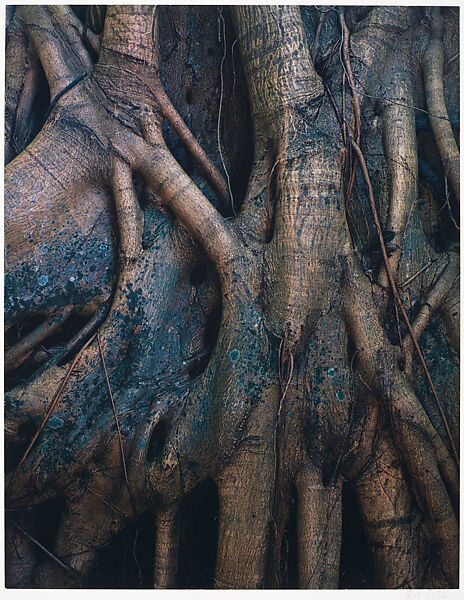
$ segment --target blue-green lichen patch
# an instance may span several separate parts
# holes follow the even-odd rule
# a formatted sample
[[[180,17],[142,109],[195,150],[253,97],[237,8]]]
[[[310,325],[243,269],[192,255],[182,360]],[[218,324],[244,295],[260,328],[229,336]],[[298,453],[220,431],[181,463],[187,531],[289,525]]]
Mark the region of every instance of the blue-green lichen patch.
[[[330,378],[334,378],[336,375],[336,368],[332,367],[327,370],[327,374]]]
[[[47,285],[48,281],[48,276],[46,275],[42,275],[38,277],[38,284],[43,287],[43,286]]]
[[[343,402],[346,398],[345,392],[342,390],[340,390],[336,392],[336,396],[338,401]]]
[[[63,425],[64,423],[63,419],[55,415],[49,419],[48,424],[49,427],[54,430],[60,429]]]
[[[240,355],[240,353],[238,349],[234,349],[229,353],[229,357],[231,361],[231,362],[235,362],[239,359]]]

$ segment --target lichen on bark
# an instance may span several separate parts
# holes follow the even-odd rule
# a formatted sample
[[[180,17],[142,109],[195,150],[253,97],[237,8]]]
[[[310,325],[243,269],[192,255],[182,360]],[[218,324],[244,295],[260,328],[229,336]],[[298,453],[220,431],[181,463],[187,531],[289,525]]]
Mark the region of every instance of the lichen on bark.
[[[347,531],[354,518],[362,529],[363,551],[372,567],[367,586],[389,588],[456,587],[458,583],[458,274],[459,157],[455,137],[456,106],[446,107],[447,87],[457,83],[455,50],[458,42],[456,9],[409,7],[303,7],[295,6],[165,7],[123,5],[103,7],[17,6],[7,20],[5,175],[6,306],[7,578],[8,587],[190,587],[195,564],[201,564],[198,586],[227,589],[360,587],[362,579],[346,576],[347,557],[355,543]],[[212,550],[187,537],[186,514],[205,495]],[[134,575],[124,582],[103,567],[105,553],[114,560],[119,542],[131,556]],[[37,523],[45,515],[46,533]]]

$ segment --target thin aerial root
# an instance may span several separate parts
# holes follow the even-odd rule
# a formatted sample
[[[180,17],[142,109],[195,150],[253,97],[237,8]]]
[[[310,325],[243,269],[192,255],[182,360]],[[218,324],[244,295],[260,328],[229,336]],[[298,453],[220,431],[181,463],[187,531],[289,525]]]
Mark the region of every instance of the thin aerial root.
[[[397,284],[397,287],[402,289],[403,290],[407,287],[419,276],[424,272],[431,266],[440,259],[440,255],[431,260],[425,265],[418,270],[411,276],[407,278],[404,282],[400,283]]]
[[[231,187],[229,174],[226,167],[222,150],[221,139],[221,124],[222,110],[224,95],[224,84],[223,67],[227,52],[226,34],[225,23],[222,13],[222,9],[221,7],[219,15],[222,22],[222,29],[224,45],[224,54],[223,54],[220,66],[220,97],[218,113],[217,130],[217,143],[223,169],[226,174],[229,194],[230,194],[230,203],[233,215],[236,216]]]
[[[77,364],[82,354],[93,340],[95,336],[93,336],[75,356],[59,386],[51,402],[44,415],[37,431],[33,437],[29,445],[15,470],[15,473],[19,472],[40,434],[43,430],[55,408],[61,398],[67,383]],[[7,490],[12,486],[15,478],[13,474],[8,485]]]
[[[99,352],[103,367],[107,386],[110,398],[112,409],[117,431],[119,446],[125,481],[129,496],[132,501],[132,496],[128,478],[126,462],[120,426],[110,382],[107,370],[101,343],[100,332],[96,334]]]
[[[342,29],[342,35],[343,39],[342,46],[342,53],[344,69],[351,89],[354,89],[354,79],[350,57],[350,31],[346,23],[344,15],[344,9],[341,7],[340,14],[340,18]],[[358,94],[351,94],[354,120],[353,127],[353,132],[356,143],[360,144],[361,128],[361,110],[359,98]],[[355,181],[357,166],[356,158],[355,158],[352,166],[346,197],[346,202],[349,203],[353,190]]]
[[[372,186],[364,156],[359,146],[352,139],[351,143],[356,153],[367,185],[369,200],[379,240],[385,268],[395,301],[402,315],[408,330],[415,349],[418,355],[441,417],[457,464],[459,466],[459,456],[447,419],[440,402],[423,354],[415,335],[411,324],[398,292],[394,276],[391,270],[388,256],[386,250],[381,227],[376,209]]]
[[[416,340],[419,341],[431,317],[441,306],[459,275],[458,257],[454,254],[452,254],[449,262],[442,273],[439,279],[424,299],[420,300],[422,304],[412,323],[412,327]],[[407,357],[412,355],[414,348],[414,341],[409,333],[403,340],[403,349]],[[408,366],[405,370],[410,373],[412,366],[412,361],[410,360]]]
[[[19,531],[17,524],[10,516],[11,513],[6,513],[6,517],[4,521],[5,565],[5,582],[4,584],[6,588],[31,588],[36,570],[42,556],[38,556],[37,547],[35,543],[26,535]],[[27,530],[34,522],[33,513],[25,514],[21,514],[21,527]]]
[[[340,14],[340,18],[342,26],[343,37],[342,50],[343,61],[349,82],[350,87],[354,90],[354,78],[349,54],[350,50],[350,31],[346,23],[344,15],[344,9],[341,7]],[[359,144],[361,132],[361,109],[358,94],[352,94],[352,100],[354,120],[353,126],[354,140]]]
[[[326,19],[327,13],[323,11],[320,16],[313,43],[311,45],[310,49],[312,62],[315,63],[318,56],[319,50],[319,45],[320,35]]]
[[[85,343],[85,342],[90,336],[94,335],[99,328],[104,322],[107,316],[111,303],[111,299],[105,301],[97,307],[91,318],[67,344],[64,352],[61,356],[58,362],[58,365],[62,365],[66,363],[69,358],[74,352],[78,350],[80,345]]]
[[[226,203],[230,203],[230,196],[228,186],[226,182],[219,171],[198,142],[185,123],[180,115],[175,108],[162,86],[161,82],[158,81],[156,85],[150,86],[159,103],[162,114],[170,123],[183,143],[196,161],[200,164],[208,179],[218,194],[221,200]]]
[[[275,469],[275,477],[277,477],[278,463],[278,439],[281,426],[283,408],[290,384],[293,376],[294,366],[294,357],[292,351],[287,347],[288,340],[286,334],[281,341],[279,349],[279,381],[281,393],[278,407],[276,423],[274,434],[274,447]]]
[[[79,579],[79,573],[78,573],[48,549],[30,534],[17,523],[11,519],[12,524],[24,535],[34,544],[39,548],[46,554],[57,564],[62,568],[74,579]]]
[[[423,58],[423,65],[426,101],[429,112],[429,119],[444,168],[446,176],[450,181],[458,206],[460,199],[460,163],[459,150],[455,140],[444,99],[443,84],[443,75],[444,53],[442,40],[443,34],[443,18],[440,13],[440,7],[432,7],[432,30],[429,44]]]
[[[57,331],[72,312],[74,307],[70,306],[63,309],[59,309],[53,313],[47,320],[23,338],[13,347],[5,352],[4,359],[4,367],[6,372],[18,366],[30,353],[34,348],[52,334]]]
[[[45,121],[47,120],[51,112],[57,103],[60,98],[67,92],[80,82],[86,77],[88,73],[84,72],[76,77],[75,79],[68,84],[61,90],[60,90],[52,100],[47,110],[44,120]]]
[[[156,538],[155,553],[154,576],[154,589],[171,589],[176,587],[177,579],[178,547],[178,523],[177,506],[174,506],[167,510],[156,514]]]
[[[280,553],[284,524],[283,518],[277,518],[277,513],[282,512],[281,505],[284,501],[282,490],[282,477],[279,476],[280,472],[279,465],[281,452],[279,443],[283,425],[282,420],[282,413],[294,370],[294,356],[287,346],[287,338],[285,334],[281,341],[279,349],[279,380],[280,394],[275,425],[273,435],[274,469],[273,515],[272,522],[274,538],[274,556],[275,572],[278,588],[280,581],[279,569],[280,565]]]
[[[107,499],[104,495],[95,490],[89,486],[88,487],[87,485],[86,490],[100,498],[101,502],[107,506],[114,512],[119,516],[125,518],[129,517],[129,515],[121,510]],[[82,551],[84,552],[88,552],[92,550],[85,550],[87,551]]]

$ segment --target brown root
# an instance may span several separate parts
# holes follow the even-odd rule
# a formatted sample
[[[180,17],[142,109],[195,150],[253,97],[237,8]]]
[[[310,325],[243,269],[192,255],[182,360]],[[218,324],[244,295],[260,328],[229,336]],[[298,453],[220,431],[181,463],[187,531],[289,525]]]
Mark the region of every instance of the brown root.
[[[178,547],[179,536],[178,527],[178,509],[175,505],[164,511],[158,511],[156,514],[156,545],[154,555],[154,589],[168,589],[176,587],[177,575]]]
[[[28,588],[32,587],[34,582],[33,580],[39,561],[37,547],[27,534],[27,530],[33,523],[31,518],[26,516],[21,519],[22,526],[7,515],[5,519],[5,558],[8,564],[8,568],[5,572],[5,584],[7,588],[15,587]]]
[[[303,589],[338,589],[341,534],[342,477],[328,486],[323,485],[321,476],[309,470],[299,473],[296,480],[297,492],[298,553],[298,567],[299,587]]]
[[[225,269],[234,259],[238,249],[238,243],[226,221],[207,200],[170,154],[162,140],[155,144],[141,146],[140,151],[135,161],[137,167],[142,173],[155,194],[165,206],[169,207],[195,240],[200,242],[208,256],[217,267],[221,280],[225,283]]]
[[[50,6],[52,7],[26,6],[18,9],[18,15],[23,25],[35,47],[45,72],[49,86],[51,99],[55,97],[67,86],[82,74],[91,70],[92,66],[92,61],[77,30],[69,22],[67,17],[71,11],[70,7]]]
[[[101,497],[89,491],[83,494],[81,490],[78,498],[68,502],[64,509],[54,547],[54,553],[64,561],[69,568],[65,569],[55,561],[49,562],[40,569],[38,575],[40,587],[51,588],[64,588],[82,587],[85,577],[93,565],[99,550],[120,528],[122,521],[121,514],[116,513],[111,507],[101,501]]]
[[[395,60],[395,64],[401,65],[392,75],[391,89],[387,86],[387,92],[390,98],[397,100],[395,104],[391,102],[386,103],[382,115],[384,126],[384,145],[389,171],[391,175],[389,206],[385,229],[389,231],[395,232],[395,246],[401,246],[406,225],[417,199],[417,179],[418,175],[417,154],[414,110],[404,105],[413,106],[413,85],[411,79],[411,69],[408,64],[406,69],[402,66],[403,57]],[[391,274],[396,277],[401,254],[401,247],[397,247],[391,254],[389,258]],[[388,286],[389,280],[383,265],[377,279],[382,286]]]
[[[430,319],[435,312],[439,310],[441,306],[445,301],[452,287],[456,282],[459,275],[458,258],[456,254],[450,252],[448,265],[445,268],[429,292],[422,301],[422,305],[411,324],[415,338],[419,341]],[[406,358],[405,370],[410,376],[412,369],[412,360],[414,353],[414,343],[409,332],[403,340],[403,351]]]
[[[273,461],[271,448],[266,448],[264,440],[250,448],[241,450],[238,454],[238,460],[232,465],[224,470],[218,480],[219,502],[219,523],[218,552],[215,577],[215,589],[258,589],[264,587],[266,574],[266,550],[269,544],[270,526],[272,510],[272,485]]]
[[[400,456],[413,483],[413,488],[417,501],[424,512],[429,526],[435,535],[446,570],[445,576],[450,583],[455,582],[457,559],[457,525],[453,505],[457,501],[458,479],[458,472],[443,443],[434,429],[423,409],[398,368],[392,350],[387,350],[383,332],[374,315],[373,306],[369,307],[369,291],[365,289],[363,298],[359,290],[349,304],[353,309],[348,309],[347,322],[358,351],[359,367],[363,377],[382,399],[387,414],[392,422],[395,441],[398,447]],[[379,375],[375,360],[383,364],[383,375]]]
[[[5,371],[7,372],[15,368],[31,353],[33,349],[49,336],[59,329],[64,322],[73,311],[73,307],[67,307],[60,309],[49,315],[45,321],[30,333],[23,338],[13,347],[5,352]]]
[[[430,387],[446,431],[454,456],[457,465],[459,465],[459,455],[445,414],[439,400],[421,349],[415,335],[402,301],[399,295],[394,275],[391,270],[389,259],[386,250],[382,232],[376,209],[372,186],[363,153],[355,141],[351,141],[358,157],[360,164],[368,189],[369,199],[379,240],[386,272],[396,305],[400,311],[409,332],[414,347],[419,357],[428,383]]]
[[[443,21],[439,7],[433,7],[432,12],[432,30],[429,44],[423,58],[424,81],[429,119],[443,164],[446,176],[450,181],[458,206],[460,201],[460,161],[459,152],[451,126],[444,99],[443,86],[443,76],[444,54],[442,39],[443,33]]]
[[[6,89],[5,98],[5,164],[11,161],[13,157],[22,151],[30,139],[31,111],[34,99],[36,94],[40,76],[38,59],[34,48],[29,45],[25,32],[15,16],[9,28],[5,59],[5,85]]]
[[[382,587],[392,589],[428,586],[424,581],[426,563],[422,537],[423,533],[420,521],[421,517],[414,505],[392,442],[389,438],[384,426],[382,426],[375,446],[366,467],[356,482],[357,498],[371,553],[373,558],[378,579]]]
[[[414,9],[376,7],[355,26],[357,10],[342,10],[342,63],[338,28],[324,65],[312,61],[304,12],[297,7],[234,7],[233,20],[246,74],[254,128],[255,156],[243,209],[233,221],[222,217],[170,153],[163,139],[163,117],[167,118],[225,201],[229,189],[164,93],[159,77],[157,14],[152,6],[114,6],[107,9],[102,42],[87,40],[100,53],[95,69],[84,45],[85,28],[66,7],[19,8],[55,95],[42,133],[8,168],[13,263],[36,260],[22,231],[32,229],[41,243],[49,237],[50,210],[83,244],[78,227],[99,212],[84,196],[90,190],[103,190],[107,229],[119,242],[118,257],[108,252],[114,297],[100,306],[87,326],[69,342],[64,355],[14,389],[7,399],[6,428],[16,446],[7,480],[8,508],[19,511],[51,497],[61,498],[58,534],[46,551],[50,562],[38,566],[33,557],[34,529],[17,543],[26,563],[9,558],[15,580],[45,587],[76,587],[88,585],[100,549],[144,510],[154,513],[156,536],[153,565],[156,589],[178,586],[179,523],[185,496],[207,479],[217,485],[219,507],[214,587],[225,589],[283,587],[288,557],[300,588],[335,588],[339,585],[344,483],[354,486],[379,584],[391,587],[456,586],[458,567],[458,468],[450,453],[457,451],[448,429],[449,441],[423,407],[409,368],[399,369],[396,346],[388,339],[389,315],[377,304],[352,248],[344,205],[343,160],[349,141],[339,109],[343,72],[352,90],[352,149],[365,179],[384,264],[383,275],[406,322],[405,355],[417,351],[435,393],[418,341],[432,313],[440,311],[451,329],[456,324],[457,260],[428,272],[427,264],[413,275],[400,273],[399,254],[388,257],[360,138],[363,117],[360,89],[383,61],[404,26],[413,35]],[[392,175],[388,225],[402,238],[417,191],[417,165],[412,102],[414,82],[407,63],[405,77],[393,72],[394,99],[384,105],[385,149],[380,149],[382,177]],[[411,324],[399,294],[415,280],[426,290],[425,304]],[[50,330],[38,328],[13,351],[25,357]],[[328,19],[321,18],[312,50],[324,43],[323,21],[338,23],[338,9],[329,8]],[[95,308],[81,297],[65,306]],[[42,313],[56,316],[56,306]],[[110,294],[99,290],[99,302]],[[18,542],[9,530],[9,544]],[[61,365],[78,349],[69,364]]]
[[[174,129],[191,154],[201,166],[205,174],[212,185],[225,205],[230,203],[229,190],[226,182],[216,167],[212,162],[186,125],[182,118],[173,105],[163,88],[159,80],[153,84],[152,89],[156,98],[159,103],[162,114],[167,119]]]

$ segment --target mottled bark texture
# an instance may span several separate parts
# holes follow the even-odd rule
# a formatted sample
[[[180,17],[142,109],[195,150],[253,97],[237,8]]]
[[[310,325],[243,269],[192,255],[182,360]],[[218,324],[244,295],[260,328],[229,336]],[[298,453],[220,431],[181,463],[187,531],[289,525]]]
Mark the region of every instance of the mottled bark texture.
[[[213,587],[219,588],[456,587],[458,583],[458,365],[459,303],[458,10],[416,7],[282,7],[26,6],[8,10],[6,66],[5,199],[6,252],[5,299],[7,389],[5,419],[7,451],[6,524],[7,585],[13,587]]]

